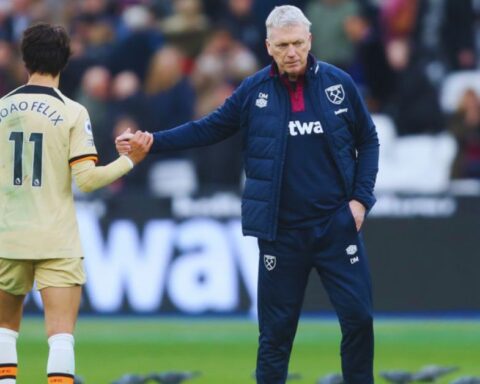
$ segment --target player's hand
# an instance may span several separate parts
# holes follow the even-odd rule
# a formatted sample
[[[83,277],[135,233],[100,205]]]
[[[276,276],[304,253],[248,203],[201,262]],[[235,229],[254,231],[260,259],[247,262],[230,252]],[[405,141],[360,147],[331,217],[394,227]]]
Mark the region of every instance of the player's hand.
[[[128,141],[131,149],[128,156],[136,165],[140,162],[145,158],[149,151],[153,143],[153,134],[146,132],[136,131]]]
[[[131,150],[131,146],[129,142],[129,140],[133,138],[135,134],[131,133],[131,128],[126,129],[121,135],[117,136],[115,140],[115,144],[117,151],[120,155],[125,155],[129,154]]]
[[[353,217],[355,221],[357,232],[360,231],[361,228],[363,224],[365,217],[366,210],[365,206],[361,203],[355,200],[351,200],[349,203],[349,206]]]

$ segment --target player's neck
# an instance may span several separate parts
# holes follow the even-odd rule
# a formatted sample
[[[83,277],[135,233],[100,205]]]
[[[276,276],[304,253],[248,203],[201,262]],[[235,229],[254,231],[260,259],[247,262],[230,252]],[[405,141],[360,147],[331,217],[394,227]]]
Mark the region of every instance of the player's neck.
[[[59,84],[59,77],[58,75],[54,77],[50,75],[41,74],[37,73],[34,73],[29,76],[28,85],[35,85],[49,87],[58,88]]]

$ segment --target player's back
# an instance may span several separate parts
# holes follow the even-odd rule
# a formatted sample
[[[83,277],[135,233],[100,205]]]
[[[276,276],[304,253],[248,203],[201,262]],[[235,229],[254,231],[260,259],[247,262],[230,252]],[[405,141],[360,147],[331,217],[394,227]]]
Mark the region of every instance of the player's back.
[[[81,161],[89,158],[96,160],[96,153],[87,111],[79,104],[67,98],[54,88],[26,84],[0,99],[0,258],[31,259],[81,257],[81,252],[71,187],[71,165],[76,161]]]

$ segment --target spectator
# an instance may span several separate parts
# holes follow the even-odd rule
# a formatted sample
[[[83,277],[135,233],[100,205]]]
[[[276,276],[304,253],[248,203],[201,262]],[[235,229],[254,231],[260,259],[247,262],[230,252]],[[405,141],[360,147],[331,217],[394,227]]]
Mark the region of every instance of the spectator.
[[[15,56],[11,44],[5,41],[0,41],[0,95],[4,95],[11,91],[27,80],[27,75],[19,61]]]
[[[151,123],[150,118],[151,112],[146,102],[146,99],[142,89],[142,85],[137,75],[131,71],[123,71],[115,76],[112,81],[110,105],[109,114],[110,112],[109,121],[112,125],[121,118],[125,116],[134,121],[141,131],[151,129]],[[112,156],[114,156],[113,148],[110,146],[112,150]]]
[[[416,28],[420,5],[421,0],[391,0],[382,3],[380,10],[380,19],[382,24],[383,36],[386,43],[388,45],[390,41],[400,39],[412,40],[412,36]]]
[[[316,37],[312,40],[312,53],[320,60],[326,61],[347,71],[353,60],[354,54],[354,47],[346,32],[345,25],[347,19],[358,14],[359,10],[358,4],[353,0],[311,0],[307,5],[305,14],[312,22],[312,35]]]
[[[222,23],[230,32],[233,38],[240,42],[246,47],[265,65],[271,61],[265,51],[264,32],[257,24],[253,12],[253,8],[254,0],[228,0],[227,3],[228,8],[223,17]]]
[[[235,40],[227,29],[215,29],[202,52],[197,59],[195,68],[192,74],[198,97],[196,108],[196,117],[204,116],[219,107],[233,91],[233,85],[239,84],[241,80],[254,72],[258,67],[256,59],[250,51],[239,42]],[[242,161],[238,151],[242,144],[242,139],[240,135],[236,135],[226,140],[217,144],[210,150],[202,148],[190,150],[195,160],[200,186],[206,192],[217,189],[238,189],[242,167]]]
[[[162,34],[154,27],[154,16],[146,7],[138,5],[126,9],[122,16],[123,21],[131,33],[126,37],[116,42],[108,61],[108,65],[113,75],[126,70],[133,71],[139,78],[142,83],[144,81],[147,68],[149,62],[154,53],[163,45],[164,40]]]
[[[364,5],[362,11],[357,15],[349,16],[345,21],[345,31],[350,41],[352,41],[355,47],[355,57],[349,71],[357,84],[363,88],[365,98],[371,112],[380,112],[383,110],[385,101],[392,92],[393,82],[393,73],[388,63],[378,23],[378,11],[376,7]]]
[[[82,79],[88,68],[99,64],[91,57],[85,56],[86,45],[85,41],[78,35],[74,34],[71,39],[71,50],[72,54],[68,65],[61,74],[60,87],[63,93],[68,97],[75,98],[78,94]]]
[[[9,15],[4,19],[3,24],[4,33],[7,40],[13,43],[18,43],[21,37],[23,32],[29,25],[33,21],[30,14],[31,8],[33,5],[31,0],[11,0],[11,4],[3,6],[4,12],[7,11]]]
[[[160,22],[160,27],[166,38],[170,43],[179,47],[190,57],[196,56],[204,43],[205,38],[209,30],[209,22],[203,11],[201,0],[173,0],[173,9],[174,13]]]
[[[151,118],[149,126],[149,130],[165,130],[192,119],[194,114],[194,107],[196,98],[194,89],[190,81],[183,72],[184,62],[185,58],[179,50],[171,46],[165,46],[154,55],[149,65],[144,88],[146,96],[146,101],[150,111]]]
[[[448,66],[452,70],[473,69],[476,65],[475,44],[474,35],[475,15],[473,7],[472,0],[445,0],[444,21],[442,31],[442,39]]]
[[[254,55],[244,46],[233,38],[230,32],[224,28],[218,28],[212,32],[200,55],[197,58],[195,68],[192,75],[198,92],[202,95],[207,89],[225,81],[229,82],[235,85],[239,84],[244,78],[256,71],[258,67],[258,63]]]
[[[394,73],[394,83],[391,94],[386,105],[386,110],[394,119],[399,135],[426,133],[435,133],[441,131],[444,127],[444,117],[439,104],[439,99],[438,92],[427,75],[426,68],[426,63],[421,54],[413,50],[410,42],[405,39],[395,39],[390,41],[387,47],[387,55],[388,61]]]
[[[89,14],[84,14],[76,19],[75,26],[76,36],[80,37],[84,45],[83,56],[97,65],[107,65],[109,56],[110,56],[115,38],[114,30],[109,20],[101,15]]]
[[[452,178],[475,178],[480,179],[480,98],[474,90],[468,89],[464,94],[459,104],[457,111],[452,117],[450,123],[450,129],[456,138],[458,145],[458,153],[452,169]]]
[[[93,129],[94,140],[99,153],[105,153],[111,146],[111,131],[108,110],[110,95],[111,76],[108,70],[104,67],[98,66],[94,66],[86,71],[82,79],[82,85],[76,100],[86,107],[90,113],[90,117]],[[103,158],[100,158],[100,163],[105,163]]]

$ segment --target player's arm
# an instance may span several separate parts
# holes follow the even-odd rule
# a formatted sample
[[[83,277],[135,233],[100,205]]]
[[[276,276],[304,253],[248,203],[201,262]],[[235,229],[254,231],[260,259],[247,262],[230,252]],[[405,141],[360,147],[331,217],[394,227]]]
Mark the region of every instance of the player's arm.
[[[149,151],[153,141],[152,135],[137,131],[130,140],[131,151],[128,156],[122,154],[119,158],[105,166],[95,166],[95,162],[88,158],[84,161],[79,161],[72,164],[72,174],[79,189],[83,192],[90,192],[103,187],[111,183],[129,172],[133,166],[143,160]]]

